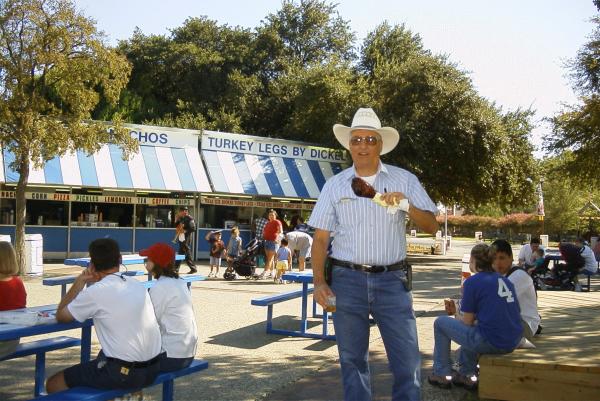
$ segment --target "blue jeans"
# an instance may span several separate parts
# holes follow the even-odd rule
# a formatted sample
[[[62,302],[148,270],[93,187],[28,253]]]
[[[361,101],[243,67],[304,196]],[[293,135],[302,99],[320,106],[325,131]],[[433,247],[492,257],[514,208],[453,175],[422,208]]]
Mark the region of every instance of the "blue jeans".
[[[447,316],[439,316],[434,323],[434,342],[433,369],[434,375],[443,376],[447,376],[451,375],[451,370],[452,362],[450,354],[451,341],[453,341],[461,346],[459,354],[459,361],[460,367],[459,372],[463,375],[470,376],[475,374],[479,354],[503,354],[512,352],[512,350],[500,349],[488,343],[478,330],[477,326],[469,326],[458,320],[453,317]]]
[[[371,314],[377,323],[383,340],[394,381],[392,392],[392,400],[420,400],[420,358],[415,316],[412,306],[412,295],[405,290],[402,280],[404,273],[400,271],[377,273],[368,273],[341,267],[333,267],[332,288],[336,296],[336,311],[334,315],[334,324],[341,366],[345,400],[371,401],[371,389],[368,359],[368,350],[370,329],[369,314]]]

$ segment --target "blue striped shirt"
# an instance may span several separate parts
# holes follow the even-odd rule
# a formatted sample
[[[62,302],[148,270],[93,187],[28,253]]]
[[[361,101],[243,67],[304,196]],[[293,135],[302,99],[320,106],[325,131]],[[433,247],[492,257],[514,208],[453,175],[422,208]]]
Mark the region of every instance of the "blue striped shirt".
[[[351,187],[351,180],[357,175],[353,166],[330,178],[326,183],[325,183],[308,223],[312,227],[330,232],[333,237],[331,256],[336,259],[360,264],[379,265],[390,265],[406,258],[406,212],[399,211],[394,214],[388,214],[386,208],[376,205],[372,200],[356,196]],[[415,175],[401,168],[380,163],[379,171],[373,185],[377,192],[401,192],[407,197],[411,206],[437,214],[437,208],[425,191]]]

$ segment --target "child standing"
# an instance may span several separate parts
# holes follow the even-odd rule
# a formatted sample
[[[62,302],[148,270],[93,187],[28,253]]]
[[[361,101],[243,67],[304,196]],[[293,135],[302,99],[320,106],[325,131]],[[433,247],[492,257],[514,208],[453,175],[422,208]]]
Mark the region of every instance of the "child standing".
[[[218,276],[219,270],[221,263],[221,259],[225,252],[225,245],[221,238],[221,230],[216,231],[212,231],[207,234],[205,238],[210,244],[210,272],[207,278],[216,277]],[[215,270],[215,272],[212,271]]]
[[[282,284],[284,282],[281,278],[284,272],[289,269],[292,265],[292,253],[288,245],[287,239],[283,238],[281,241],[280,246],[277,252],[276,275],[274,279],[275,282]]]
[[[26,292],[22,280],[17,276],[18,272],[18,267],[15,252],[10,242],[0,242],[0,311],[18,309],[26,307]],[[0,357],[8,355],[14,352],[20,341],[18,340],[0,341]]]
[[[231,236],[227,246],[227,256],[226,258],[228,266],[228,269],[232,269],[234,259],[240,256],[242,252],[242,239],[239,234],[240,234],[239,228],[237,226],[232,228],[231,232]]]

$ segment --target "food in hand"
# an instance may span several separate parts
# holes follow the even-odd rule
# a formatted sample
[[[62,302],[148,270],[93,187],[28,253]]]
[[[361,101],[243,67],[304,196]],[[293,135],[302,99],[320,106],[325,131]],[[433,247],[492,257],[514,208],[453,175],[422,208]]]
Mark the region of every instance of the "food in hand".
[[[381,199],[381,193],[376,192],[374,188],[368,183],[364,180],[359,177],[353,177],[351,186],[353,191],[357,196],[366,198],[371,199],[376,203],[384,207],[393,207],[393,205],[390,205]]]

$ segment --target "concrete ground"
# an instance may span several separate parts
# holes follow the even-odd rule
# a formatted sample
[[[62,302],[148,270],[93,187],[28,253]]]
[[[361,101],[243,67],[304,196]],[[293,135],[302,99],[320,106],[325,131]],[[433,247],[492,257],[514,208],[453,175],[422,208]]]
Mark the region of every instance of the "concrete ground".
[[[192,295],[200,337],[197,357],[208,360],[210,364],[209,370],[176,381],[175,400],[337,400],[342,398],[337,351],[334,342],[302,338],[289,338],[265,333],[266,308],[249,305],[252,298],[299,288],[300,284],[278,285],[266,280],[258,281],[212,279],[192,285]],[[431,371],[433,345],[433,319],[443,313],[443,299],[450,296],[458,296],[460,281],[460,261],[463,253],[468,253],[474,243],[455,241],[446,256],[436,255],[413,256],[414,280],[414,308],[416,313],[423,364],[422,379]],[[0,363],[0,400],[25,400],[32,398],[34,358],[29,357]],[[374,399],[390,399],[391,381],[384,349],[377,327],[373,327],[371,333],[371,364]],[[28,306],[59,303],[60,287],[43,287],[41,277],[27,277]],[[274,325],[278,327],[299,328],[300,299],[277,304],[274,308]],[[422,387],[423,400],[477,400],[477,395],[461,389],[443,390],[434,388],[425,382]],[[78,349],[50,352],[47,356],[47,376],[78,362]],[[80,269],[57,264],[44,265],[44,277],[76,273]],[[157,387],[145,392],[145,400],[159,400],[161,388]],[[198,269],[200,274],[208,275],[209,270],[205,262],[200,262]],[[313,319],[310,325],[312,330],[319,333],[320,321]],[[97,339],[93,337],[93,352],[99,351]],[[74,331],[63,335],[79,336],[79,331]]]

